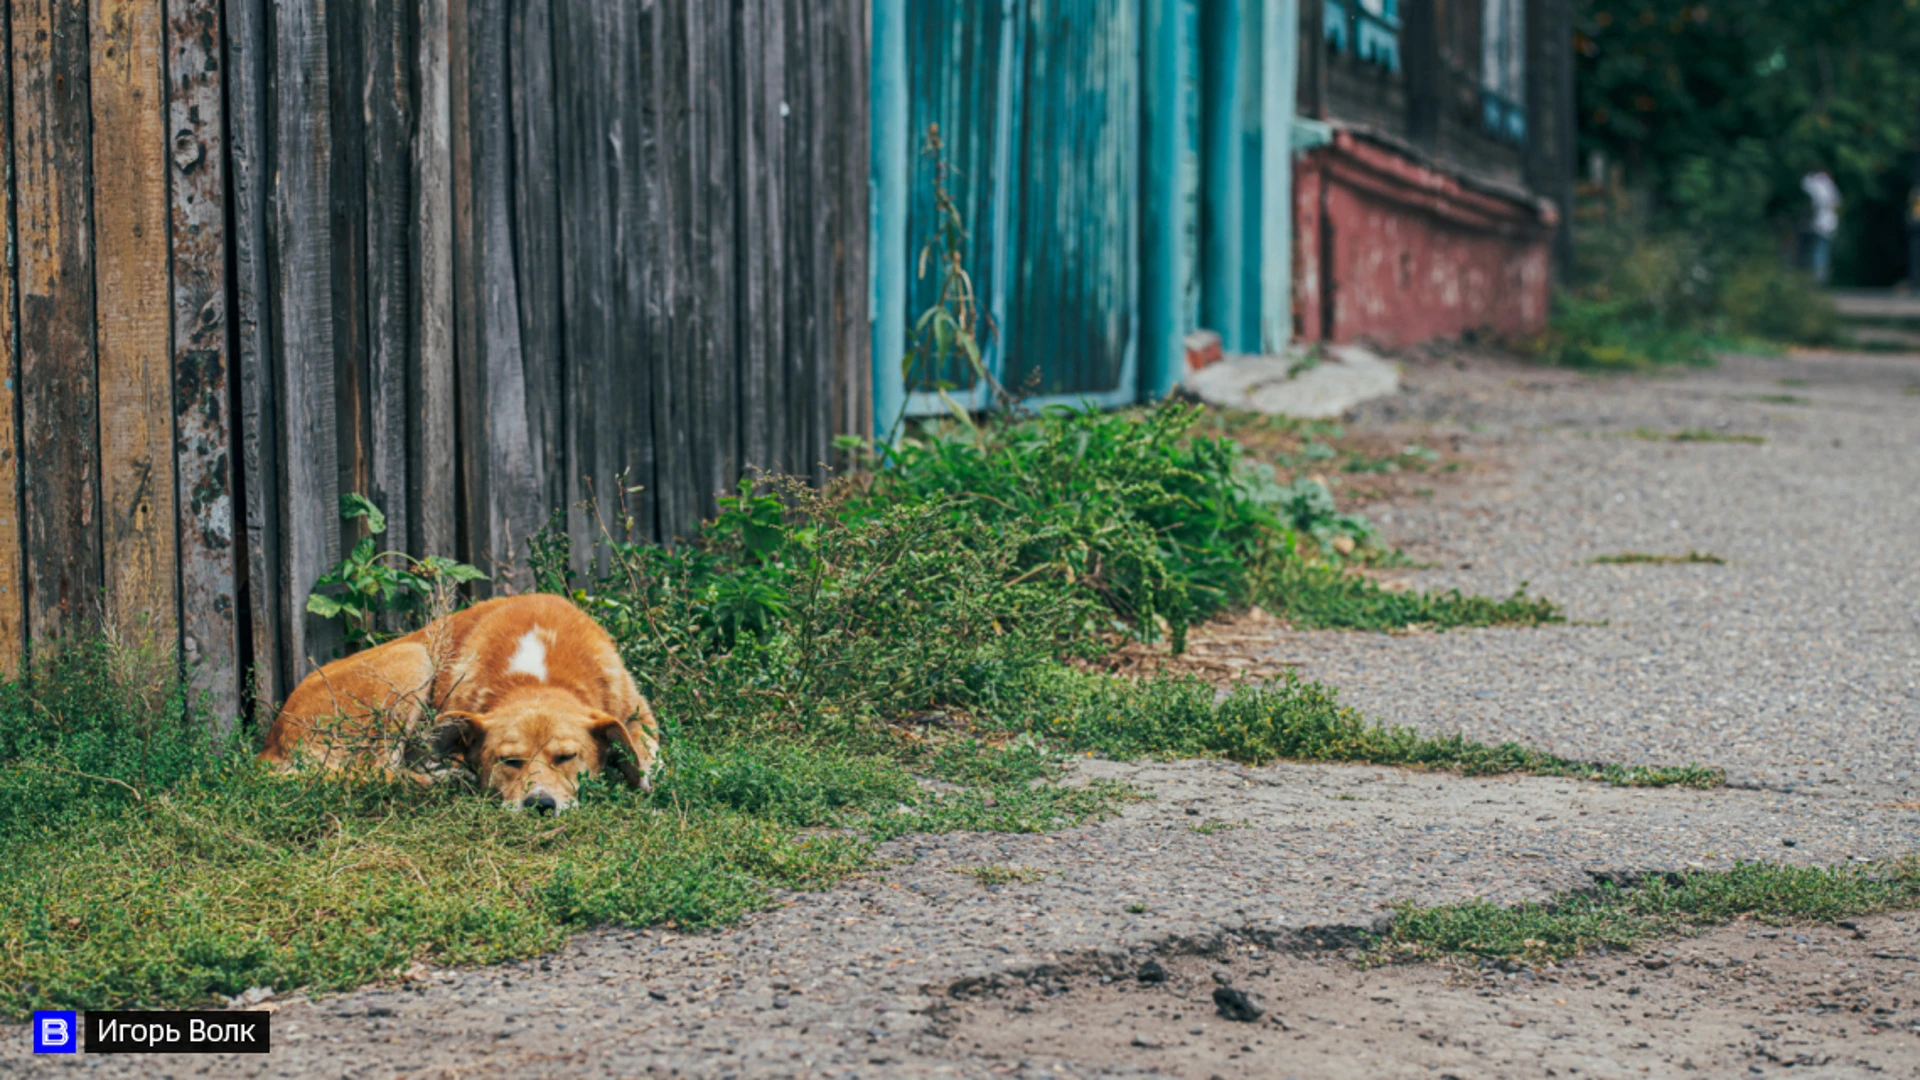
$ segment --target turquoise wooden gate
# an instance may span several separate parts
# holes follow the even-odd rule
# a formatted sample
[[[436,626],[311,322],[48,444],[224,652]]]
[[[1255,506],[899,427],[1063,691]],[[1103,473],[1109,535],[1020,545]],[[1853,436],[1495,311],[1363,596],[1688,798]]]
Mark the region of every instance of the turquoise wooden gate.
[[[982,357],[999,382],[1031,405],[1057,402],[1126,403],[1139,396],[1143,99],[1143,16],[1158,0],[1115,3],[1109,0],[880,0],[875,4],[875,170],[876,378],[897,382],[905,335],[886,333],[895,323],[903,329],[933,302],[937,274],[920,272],[919,254],[935,225],[933,158],[924,151],[928,130],[937,125],[950,171],[947,182],[968,230],[967,267],[991,326]],[[972,409],[989,405],[989,392],[960,360],[935,371],[915,370],[891,409],[884,388],[876,388],[877,430],[887,431],[894,408],[919,416],[946,412],[938,388]]]
[[[929,128],[937,125],[950,171],[947,183],[969,235],[966,264],[992,328],[982,358],[997,380],[1029,405],[1066,402],[1112,406],[1165,395],[1183,372],[1182,336],[1199,321],[1203,288],[1219,291],[1222,277],[1249,281],[1253,295],[1226,305],[1258,326],[1283,327],[1288,264],[1286,139],[1258,141],[1260,119],[1283,129],[1292,112],[1293,46],[1294,0],[1206,0],[1206,7],[1230,11],[1228,22],[1276,28],[1263,39],[1266,64],[1242,58],[1238,29],[1209,41],[1201,26],[1202,0],[874,0],[872,105],[875,432],[886,434],[901,416],[944,414],[941,390],[968,409],[990,405],[990,395],[961,360],[903,378],[908,325],[934,301],[935,275],[919,273],[918,257],[934,224],[933,159],[921,152]],[[1208,161],[1202,145],[1203,51],[1285,88],[1285,95],[1239,86],[1218,98],[1220,110],[1255,118],[1251,142],[1233,135],[1233,161]],[[1202,199],[1229,199],[1231,213],[1212,213],[1213,230],[1264,234],[1201,267]],[[1260,186],[1270,213],[1262,221],[1262,200],[1240,198],[1241,180]],[[1242,163],[1240,146],[1254,147],[1254,161]]]

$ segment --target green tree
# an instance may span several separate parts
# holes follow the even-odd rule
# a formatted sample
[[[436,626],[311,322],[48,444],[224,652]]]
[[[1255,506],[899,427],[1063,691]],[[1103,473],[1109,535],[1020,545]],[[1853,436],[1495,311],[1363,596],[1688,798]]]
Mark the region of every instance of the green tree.
[[[1661,224],[1704,232],[1718,239],[1767,236],[1753,225],[1764,219],[1776,229],[1799,218],[1804,207],[1799,178],[1817,166],[1830,170],[1851,202],[1874,193],[1914,149],[1920,114],[1920,0],[1718,0],[1712,3],[1682,3],[1675,0],[1575,0],[1582,146],[1625,164],[1631,185],[1651,191]]]

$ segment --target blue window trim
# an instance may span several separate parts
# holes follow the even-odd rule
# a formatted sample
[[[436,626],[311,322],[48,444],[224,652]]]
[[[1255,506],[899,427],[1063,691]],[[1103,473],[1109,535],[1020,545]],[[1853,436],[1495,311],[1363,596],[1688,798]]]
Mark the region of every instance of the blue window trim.
[[[1336,51],[1351,55],[1362,61],[1380,64],[1392,71],[1400,70],[1400,35],[1402,24],[1399,12],[1399,0],[1385,0],[1380,14],[1369,13],[1360,0],[1323,0],[1323,37]]]
[[[1482,124],[1485,134],[1495,139],[1523,147],[1527,140],[1526,112],[1524,103],[1482,88]]]

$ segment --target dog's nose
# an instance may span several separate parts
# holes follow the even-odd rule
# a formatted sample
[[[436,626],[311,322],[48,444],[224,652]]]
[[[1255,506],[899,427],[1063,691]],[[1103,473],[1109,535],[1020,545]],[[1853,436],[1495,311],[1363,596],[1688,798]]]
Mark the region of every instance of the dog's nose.
[[[554,811],[557,806],[556,800],[550,795],[543,792],[528,795],[523,800],[523,807],[540,811]]]

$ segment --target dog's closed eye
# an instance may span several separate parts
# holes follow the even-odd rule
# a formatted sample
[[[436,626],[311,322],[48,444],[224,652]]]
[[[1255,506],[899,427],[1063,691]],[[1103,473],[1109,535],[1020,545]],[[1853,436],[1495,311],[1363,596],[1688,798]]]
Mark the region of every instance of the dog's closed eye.
[[[514,769],[519,769],[525,765],[525,759],[517,758],[503,758],[496,763],[502,767]]]
[[[553,760],[554,765],[562,765],[577,758],[577,754],[570,753],[556,756]]]

